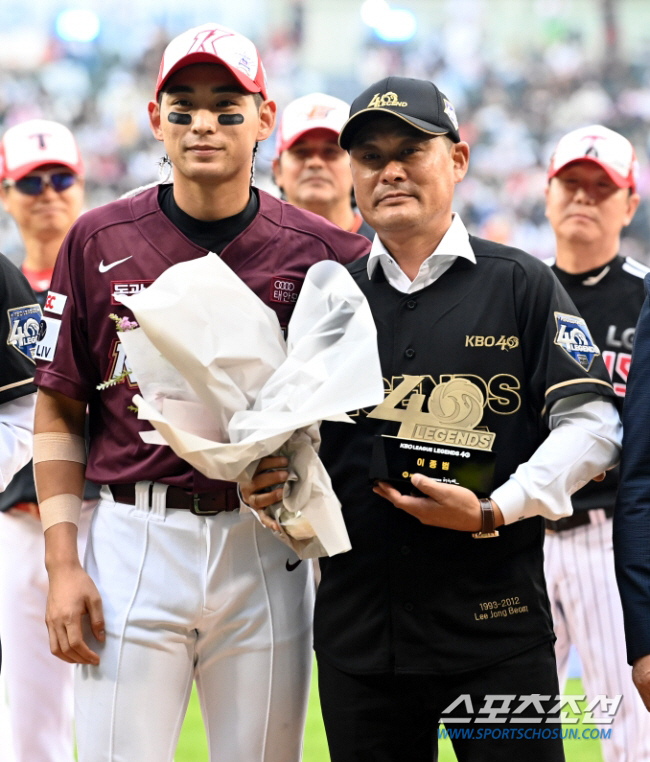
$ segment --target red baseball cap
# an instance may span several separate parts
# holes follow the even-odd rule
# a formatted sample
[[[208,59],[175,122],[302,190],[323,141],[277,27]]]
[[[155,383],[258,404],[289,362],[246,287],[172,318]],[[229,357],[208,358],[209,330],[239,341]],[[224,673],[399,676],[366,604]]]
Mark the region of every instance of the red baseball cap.
[[[638,172],[638,164],[632,144],[622,135],[601,125],[593,125],[572,131],[561,138],[556,147],[551,160],[548,173],[549,180],[559,173],[566,165],[579,161],[587,161],[599,165],[619,188],[630,188],[635,191]]]
[[[33,119],[11,127],[4,134],[0,143],[0,179],[18,180],[39,167],[50,164],[63,165],[79,176],[83,176],[83,161],[74,137],[68,128],[56,122],[39,119]]]
[[[336,140],[349,115],[349,105],[344,101],[332,96],[320,93],[314,93],[299,98],[288,104],[282,114],[279,124],[276,137],[276,158],[284,151],[288,149],[305,134],[313,130],[322,129],[330,131]]]
[[[156,100],[168,77],[185,66],[198,63],[214,63],[223,65],[228,69],[247,92],[261,94],[263,98],[267,98],[266,74],[258,51],[253,43],[242,35],[224,26],[214,23],[209,23],[190,29],[173,39],[167,46],[164,52],[157,81],[155,95]]]

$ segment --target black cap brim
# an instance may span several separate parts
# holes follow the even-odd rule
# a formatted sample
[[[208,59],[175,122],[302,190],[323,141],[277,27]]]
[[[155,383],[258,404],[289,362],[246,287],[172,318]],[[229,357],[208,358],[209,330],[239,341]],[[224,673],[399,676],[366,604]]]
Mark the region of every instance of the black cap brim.
[[[459,135],[445,128],[405,114],[395,112],[389,108],[374,107],[361,110],[350,117],[341,130],[338,141],[341,148],[349,151],[352,141],[358,130],[373,121],[373,116],[379,113],[385,113],[397,118],[409,124],[413,127],[432,137],[447,135],[454,142],[460,142]]]

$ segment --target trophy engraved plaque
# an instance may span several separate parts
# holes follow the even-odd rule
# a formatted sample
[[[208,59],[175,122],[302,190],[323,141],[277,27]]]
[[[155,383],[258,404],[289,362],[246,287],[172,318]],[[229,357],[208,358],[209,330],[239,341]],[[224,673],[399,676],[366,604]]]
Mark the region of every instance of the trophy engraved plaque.
[[[466,487],[481,497],[491,494],[496,454],[492,451],[496,435],[479,425],[482,419],[485,397],[479,386],[467,378],[459,377],[437,384],[429,396],[424,411],[425,396],[420,390],[424,376],[404,376],[402,382],[367,417],[401,422],[396,436],[377,435],[374,441],[370,472],[371,481],[387,481],[404,493],[414,490],[409,480],[414,473],[419,473],[442,482]],[[399,408],[398,404],[408,396],[406,405]]]

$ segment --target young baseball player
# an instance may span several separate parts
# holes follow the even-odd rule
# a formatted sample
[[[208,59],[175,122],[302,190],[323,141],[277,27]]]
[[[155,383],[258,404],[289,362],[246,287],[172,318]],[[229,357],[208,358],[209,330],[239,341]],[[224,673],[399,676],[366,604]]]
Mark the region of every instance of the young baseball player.
[[[348,154],[338,144],[338,135],[349,114],[349,105],[337,98],[321,93],[313,93],[294,100],[285,108],[279,121],[276,138],[276,156],[273,162],[274,180],[289,203],[319,215],[345,230],[358,233],[372,240],[374,232],[352,204],[352,180]]]
[[[355,193],[361,212],[377,233],[370,254],[348,268],[368,299],[376,324],[387,398],[376,408],[357,412],[355,425],[323,423],[321,454],[340,499],[352,545],[351,552],[321,560],[322,578],[318,591],[314,626],[321,702],[332,762],[359,760],[429,762],[436,751],[438,722],[468,731],[452,740],[459,761],[523,759],[548,762],[564,760],[560,733],[549,731],[548,719],[558,721],[558,688],[551,619],[543,576],[544,515],[557,517],[571,512],[569,492],[617,461],[621,428],[607,371],[582,319],[546,265],[522,252],[470,236],[452,207],[455,185],[465,178],[470,148],[460,138],[454,107],[432,82],[391,76],[372,85],[354,101],[339,143],[350,152]],[[420,495],[402,494],[384,480],[373,491],[371,463],[379,434],[379,449],[397,446],[415,454],[402,490],[420,489]],[[493,484],[484,481],[481,498],[462,484],[481,463],[493,462]],[[417,472],[425,468],[442,482]],[[390,478],[405,479],[401,467]]]
[[[43,563],[44,543],[31,462],[17,474],[0,498],[0,625],[5,645],[4,676],[7,688],[15,762],[71,762],[74,758],[73,727],[73,666],[51,658],[48,638],[43,623],[47,592],[47,577]],[[0,144],[0,200],[17,225],[26,251],[21,268],[35,293],[39,311],[44,307],[56,257],[66,234],[81,212],[84,197],[83,164],[75,139],[67,128],[58,123],[39,119],[21,123],[6,131]],[[82,554],[92,508],[100,490],[94,485],[87,484],[84,493],[87,502],[80,522],[79,541]]]
[[[75,712],[80,762],[119,760],[171,762],[192,686],[196,680],[213,762],[299,760],[310,673],[312,585],[310,564],[303,564],[247,511],[241,513],[235,484],[209,480],[165,447],[145,444],[138,434],[149,427],[129,409],[137,382],[129,373],[112,315],[134,319],[113,297],[145,288],[171,265],[216,252],[286,326],[307,268],[321,259],[349,262],[367,251],[368,242],[251,187],[252,162],[257,141],[267,139],[274,127],[276,106],[267,96],[265,73],[255,45],[239,33],[212,23],[179,34],[165,49],[149,115],[153,134],[164,146],[174,171],[174,181],[86,213],[72,228],[57,261],[37,347],[39,396],[35,424],[35,469],[45,536],[49,589],[47,620],[52,653],[77,665]],[[76,546],[78,508],[86,454],[81,445],[82,413],[88,403],[90,414],[90,444],[84,473],[105,486],[91,526],[84,569],[79,562]],[[196,340],[188,324],[188,341]]]
[[[557,255],[549,264],[586,321],[613,381],[617,407],[622,412],[636,323],[644,300],[643,276],[650,271],[641,264],[618,254],[622,229],[631,222],[641,199],[636,191],[636,158],[632,144],[623,136],[598,124],[572,131],[560,140],[551,159],[546,197],[546,213],[557,239]],[[557,642],[555,646],[560,685],[566,682],[570,643],[576,645],[583,667],[583,685],[590,700],[600,694],[623,697],[609,738],[601,740],[605,762],[650,761],[650,717],[634,688],[626,658],[622,611],[615,576],[612,541],[613,514],[618,482],[618,468],[608,472],[603,482],[590,482],[572,496],[573,515],[546,523],[545,570]]]

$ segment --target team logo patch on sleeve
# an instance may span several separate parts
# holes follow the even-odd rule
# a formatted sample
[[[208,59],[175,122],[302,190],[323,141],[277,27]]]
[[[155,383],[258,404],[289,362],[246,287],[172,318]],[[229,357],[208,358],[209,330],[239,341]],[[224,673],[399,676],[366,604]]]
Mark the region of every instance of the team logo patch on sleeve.
[[[67,300],[67,296],[51,291],[49,291],[45,302],[44,309],[55,314],[62,315]]]
[[[7,310],[9,325],[9,331],[7,340],[7,344],[12,346],[30,360],[34,360],[34,349],[36,345],[41,317],[41,310],[39,304],[33,304],[20,307],[11,308]]]
[[[594,357],[601,354],[594,342],[585,321],[577,316],[555,312],[557,330],[554,343],[564,349],[580,366],[589,371],[593,362]]]
[[[291,304],[296,302],[302,285],[302,281],[298,279],[280,275],[272,277],[270,292],[270,302]]]
[[[34,359],[50,362],[54,359],[59,334],[61,326],[61,320],[59,319],[43,316],[38,327],[38,337],[34,352]]]

